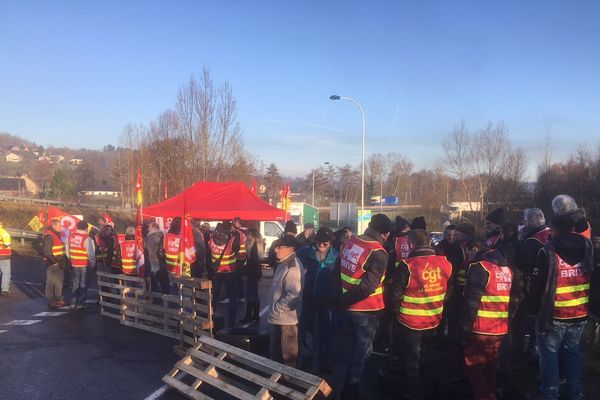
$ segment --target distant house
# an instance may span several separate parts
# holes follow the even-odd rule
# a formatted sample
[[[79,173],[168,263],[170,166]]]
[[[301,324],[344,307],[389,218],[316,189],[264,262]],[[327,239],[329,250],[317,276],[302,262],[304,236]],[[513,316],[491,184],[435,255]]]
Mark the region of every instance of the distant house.
[[[7,146],[8,150],[12,152],[19,152],[21,151],[21,147],[18,145],[11,145]]]
[[[5,159],[7,162],[18,163],[22,162],[22,156],[14,153],[12,151],[5,156]]]
[[[20,177],[0,177],[0,194],[9,196],[24,195],[35,195],[38,193],[38,189],[37,185],[26,176]]]
[[[60,155],[49,155],[51,163],[59,163],[63,161],[64,160],[64,156]]]
[[[69,164],[78,165],[84,164],[83,163],[84,159],[74,158],[73,158],[68,161]]]
[[[80,195],[85,196],[93,196],[105,198],[120,198],[123,193],[116,188],[109,185],[99,185],[94,187],[85,189],[80,192]]]
[[[52,162],[51,161],[50,157],[46,156],[47,155],[43,155],[38,157],[38,161],[48,162]]]

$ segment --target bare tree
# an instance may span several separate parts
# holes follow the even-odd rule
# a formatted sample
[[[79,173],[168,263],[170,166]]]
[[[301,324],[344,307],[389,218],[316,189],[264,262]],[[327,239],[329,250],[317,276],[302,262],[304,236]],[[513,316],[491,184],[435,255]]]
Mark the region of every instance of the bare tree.
[[[461,121],[460,125],[453,130],[449,136],[443,140],[442,144],[445,154],[443,161],[444,168],[446,172],[457,179],[463,187],[464,195],[468,202],[471,203],[471,194],[468,181],[472,171],[473,161],[471,147],[471,136],[467,130],[465,122]]]

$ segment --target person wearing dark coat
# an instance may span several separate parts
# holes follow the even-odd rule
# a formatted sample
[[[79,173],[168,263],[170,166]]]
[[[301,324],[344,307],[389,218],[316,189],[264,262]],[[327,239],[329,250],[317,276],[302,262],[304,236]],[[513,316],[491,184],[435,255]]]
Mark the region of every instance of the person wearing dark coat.
[[[486,245],[490,248],[494,248],[502,236],[502,226],[504,223],[504,211],[502,208],[498,208],[488,214],[485,218],[486,240]]]
[[[313,223],[305,223],[303,232],[302,232],[296,236],[296,240],[300,243],[300,247],[313,244],[315,243],[315,234],[314,230],[315,228]]]
[[[536,315],[537,340],[540,356],[540,394],[545,399],[559,399],[559,364],[566,380],[565,393],[569,399],[582,399],[582,369],[581,336],[590,312],[597,315],[598,311],[596,302],[591,300],[597,298],[598,288],[594,279],[597,275],[594,261],[593,248],[591,241],[575,231],[573,221],[569,215],[563,214],[553,219],[551,223],[551,238],[539,253],[531,285],[530,293],[529,312]]]
[[[258,230],[254,228],[249,228],[246,237],[246,245],[247,255],[246,262],[242,270],[243,275],[246,277],[246,286],[245,290],[246,302],[246,316],[239,322],[243,324],[260,321],[260,300],[258,292],[259,281],[262,276],[262,265],[264,250],[264,241]]]
[[[65,247],[61,239],[61,235],[60,231],[62,227],[62,223],[58,218],[51,221],[42,239],[42,256],[47,267],[46,276],[45,294],[47,298],[48,304],[51,307],[57,308],[65,305],[62,293],[64,280],[64,272],[67,266],[67,260],[65,252]]]
[[[191,276],[194,278],[204,279],[208,279],[208,272],[206,266],[206,246],[203,232],[201,228],[201,223],[197,220],[192,221],[193,231],[194,244],[196,255],[196,260],[192,263],[191,268]]]
[[[574,225],[574,232],[580,234],[588,239],[592,239],[592,232],[591,227],[587,219],[585,209],[578,207],[574,199],[570,195],[562,194],[556,196],[552,201],[552,208],[556,216],[566,215],[571,219]]]

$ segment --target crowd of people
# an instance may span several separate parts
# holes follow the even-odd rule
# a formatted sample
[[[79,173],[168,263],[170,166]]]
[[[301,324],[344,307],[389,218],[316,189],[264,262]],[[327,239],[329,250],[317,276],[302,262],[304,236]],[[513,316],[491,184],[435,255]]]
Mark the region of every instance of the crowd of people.
[[[540,208],[525,209],[521,225],[508,222],[501,207],[487,214],[484,235],[477,235],[475,226],[466,222],[446,223],[442,241],[433,244],[423,216],[409,222],[398,215],[393,223],[384,213],[373,216],[366,230],[356,237],[347,226],[335,232],[325,226],[316,230],[309,222],[298,235],[296,224],[288,220],[283,234],[265,255],[265,242],[256,228],[244,228],[239,218],[219,223],[214,230],[200,221],[192,222],[196,260],[190,267],[192,277],[213,280],[213,299],[227,304],[228,325],[259,323],[260,319],[259,285],[265,260],[274,271],[265,319],[271,327],[271,356],[276,360],[307,371],[330,375],[335,368],[332,338],[337,332],[349,335],[352,347],[346,364],[342,399],[357,399],[365,364],[372,352],[389,357],[385,373],[403,382],[402,396],[418,400],[427,397],[423,377],[427,371],[427,350],[433,341],[445,343],[447,370],[457,378],[467,377],[474,400],[497,399],[496,375],[499,363],[509,367],[522,360],[539,362],[539,399],[558,399],[561,391],[567,399],[583,399],[581,338],[586,321],[600,315],[600,303],[597,265],[600,252],[594,252],[590,224],[572,197],[560,194],[551,202],[554,215],[549,224]],[[113,225],[102,216],[92,232],[83,220],[67,235],[59,220],[52,220],[43,237],[42,254],[47,265],[46,296],[50,307],[64,307],[63,286],[67,270],[72,293],[70,308],[85,308],[87,289],[95,269],[149,278],[153,292],[176,293],[170,277],[183,274],[180,257],[181,219],[175,217],[164,234],[157,223],[149,223],[141,252],[134,226],[127,227],[124,235],[116,235]],[[6,277],[10,278],[10,237],[0,224],[0,267],[2,294],[10,294]],[[238,304],[246,303],[245,315],[238,320]]]

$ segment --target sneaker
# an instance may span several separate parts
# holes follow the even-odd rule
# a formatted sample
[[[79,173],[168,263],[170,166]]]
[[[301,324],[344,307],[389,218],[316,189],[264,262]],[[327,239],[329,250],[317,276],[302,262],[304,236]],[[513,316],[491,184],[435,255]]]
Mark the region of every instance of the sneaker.
[[[67,304],[62,300],[59,300],[55,303],[59,306],[57,307],[63,307]]]
[[[0,296],[8,296],[12,295],[12,291],[8,290],[6,291],[4,291],[0,292]]]

